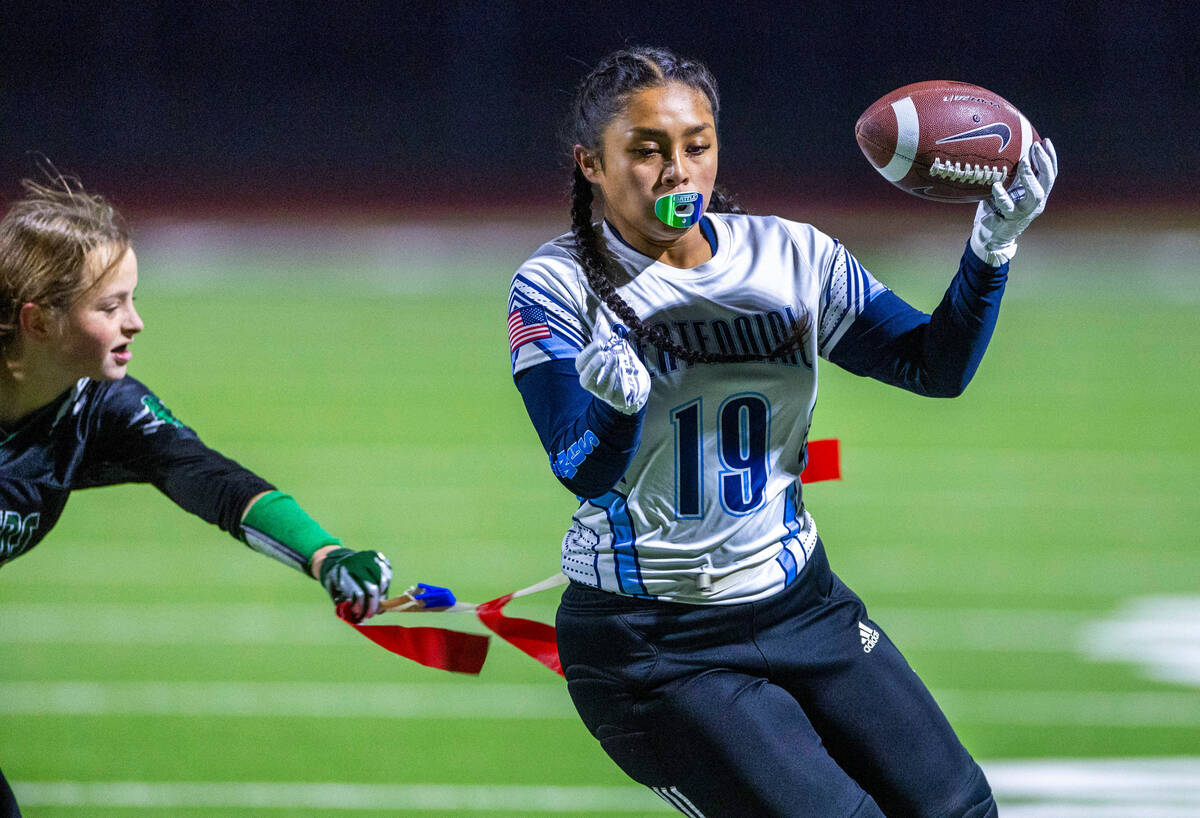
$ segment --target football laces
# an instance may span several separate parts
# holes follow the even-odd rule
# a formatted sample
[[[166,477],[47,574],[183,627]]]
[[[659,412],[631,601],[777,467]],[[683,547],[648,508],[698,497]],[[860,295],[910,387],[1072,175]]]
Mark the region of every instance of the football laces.
[[[987,165],[977,165],[969,163],[943,161],[939,158],[935,157],[930,167],[930,175],[936,178],[943,178],[951,181],[990,185],[997,182],[1003,183],[1008,174],[1008,166],[994,167]]]

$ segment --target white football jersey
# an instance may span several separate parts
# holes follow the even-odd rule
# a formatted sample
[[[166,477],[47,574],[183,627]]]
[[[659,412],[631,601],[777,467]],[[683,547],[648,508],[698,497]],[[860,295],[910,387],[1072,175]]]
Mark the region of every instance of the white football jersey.
[[[684,347],[717,352],[769,354],[807,313],[812,325],[802,347],[784,361],[688,365],[648,344],[637,349],[653,380],[638,450],[622,480],[605,496],[580,502],[562,544],[562,571],[572,580],[614,593],[694,603],[729,604],[766,598],[788,585],[803,569],[816,544],[816,527],[801,502],[799,481],[817,389],[817,358],[827,356],[870,299],[884,288],[837,242],[810,226],[774,217],[707,214],[717,241],[713,259],[683,270],[651,260],[626,244],[605,223],[604,238],[623,275],[616,275],[617,291],[647,325],[661,325]],[[572,358],[594,337],[607,337],[621,321],[589,288],[570,234],[543,245],[516,272],[510,290],[509,319],[513,374],[547,361]]]

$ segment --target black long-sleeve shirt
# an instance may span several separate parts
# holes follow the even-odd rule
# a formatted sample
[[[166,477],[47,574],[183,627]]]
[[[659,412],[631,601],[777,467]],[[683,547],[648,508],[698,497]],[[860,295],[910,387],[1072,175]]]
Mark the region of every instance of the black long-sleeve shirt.
[[[10,428],[0,428],[0,565],[36,546],[57,522],[72,490],[125,483],[151,483],[186,510],[240,538],[241,515],[251,497],[274,488],[270,483],[203,444],[195,432],[176,419],[150,390],[131,377],[101,383],[84,378],[53,402],[27,416]]]

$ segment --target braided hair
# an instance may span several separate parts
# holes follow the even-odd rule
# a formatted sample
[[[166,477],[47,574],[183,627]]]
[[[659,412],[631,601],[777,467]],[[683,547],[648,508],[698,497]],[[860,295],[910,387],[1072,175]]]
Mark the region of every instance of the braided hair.
[[[703,93],[710,104],[715,125],[719,110],[719,98],[715,78],[703,63],[683,58],[664,48],[636,47],[615,52],[602,59],[577,87],[573,109],[572,143],[592,147],[598,146],[604,129],[620,111],[631,93],[676,81]],[[672,339],[663,325],[647,325],[617,292],[609,267],[610,257],[604,247],[604,241],[592,219],[594,191],[581,169],[574,165],[571,213],[572,231],[586,278],[593,291],[625,324],[630,332],[668,354],[689,364],[706,363],[729,363],[781,359],[801,345],[811,326],[811,318],[805,310],[789,336],[767,355],[705,352],[686,347]],[[728,193],[714,187],[706,212],[746,213]]]

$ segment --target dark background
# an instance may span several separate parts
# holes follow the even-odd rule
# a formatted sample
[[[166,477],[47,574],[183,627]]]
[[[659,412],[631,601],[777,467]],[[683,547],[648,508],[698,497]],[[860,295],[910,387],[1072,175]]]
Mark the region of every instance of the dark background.
[[[15,196],[17,178],[33,174],[35,151],[130,207],[437,211],[518,204],[555,205],[566,194],[568,153],[560,135],[573,86],[596,58],[626,44],[661,44],[709,63],[722,86],[722,182],[744,195],[822,201],[861,197],[931,208],[892,189],[871,170],[852,137],[855,119],[871,102],[899,85],[926,79],[965,79],[1000,93],[1024,111],[1042,135],[1053,137],[1061,160],[1060,206],[1174,200],[1195,213],[1200,125],[1196,11],[1188,3],[949,3],[869,4],[679,3],[315,3],[159,2],[128,4],[6,2],[0,5],[0,194]]]

